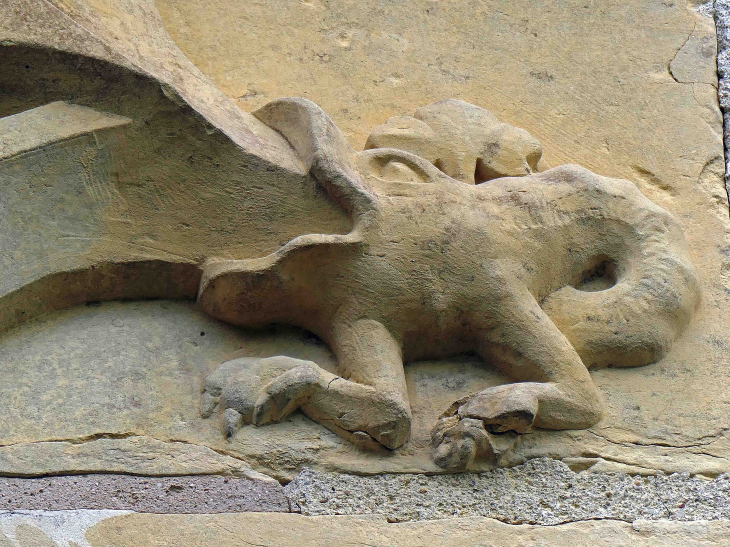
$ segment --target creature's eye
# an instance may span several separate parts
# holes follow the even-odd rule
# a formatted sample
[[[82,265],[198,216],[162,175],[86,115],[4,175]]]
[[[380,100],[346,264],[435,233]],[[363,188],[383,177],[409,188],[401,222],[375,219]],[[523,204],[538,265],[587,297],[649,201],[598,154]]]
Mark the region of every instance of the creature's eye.
[[[380,178],[390,181],[420,183],[424,181],[422,176],[408,165],[399,160],[394,158],[389,160],[381,169],[379,175]]]

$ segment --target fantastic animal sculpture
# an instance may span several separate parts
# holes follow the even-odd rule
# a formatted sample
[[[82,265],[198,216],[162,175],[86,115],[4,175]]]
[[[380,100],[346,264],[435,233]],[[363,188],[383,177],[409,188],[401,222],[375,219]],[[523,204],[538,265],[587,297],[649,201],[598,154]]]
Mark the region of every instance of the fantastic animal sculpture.
[[[229,360],[207,378],[203,400],[205,417],[220,407],[227,435],[233,435],[244,422],[260,425],[280,420],[299,407],[307,416],[361,445],[378,444],[394,450],[409,439],[411,414],[402,363],[472,350],[516,381],[462,398],[445,412],[433,432],[434,457],[439,465],[452,469],[467,468],[476,457],[490,457],[492,433],[511,430],[522,434],[532,428],[585,429],[600,420],[603,407],[587,369],[606,366],[638,367],[661,359],[690,320],[699,300],[699,288],[679,224],[669,213],[647,200],[631,182],[603,177],[571,164],[536,173],[542,147],[528,132],[498,122],[490,112],[462,101],[446,100],[418,110],[414,117],[393,118],[372,133],[365,151],[356,154],[323,110],[305,99],[283,99],[268,104],[254,115],[285,136],[327,194],[353,217],[353,230],[345,235],[310,234],[298,237],[271,255],[259,259],[210,261],[204,269],[198,299],[206,313],[233,325],[254,326],[281,322],[310,330],[329,345],[338,360],[338,376],[313,363],[285,357]]]

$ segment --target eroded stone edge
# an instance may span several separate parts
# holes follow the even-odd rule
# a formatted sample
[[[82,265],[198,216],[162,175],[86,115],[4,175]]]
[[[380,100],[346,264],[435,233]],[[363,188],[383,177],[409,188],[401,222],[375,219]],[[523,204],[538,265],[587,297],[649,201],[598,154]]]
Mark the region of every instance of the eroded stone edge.
[[[730,0],[714,0],[702,6],[700,12],[713,15],[717,34],[717,62],[718,84],[718,98],[723,118],[723,133],[725,164],[725,174],[724,179],[725,189],[728,195],[730,213]]]
[[[87,438],[20,443],[0,447],[0,476],[28,477],[51,475],[90,473],[121,473],[152,476],[209,475],[227,475],[274,483],[278,482],[269,476],[254,470],[247,462],[234,456],[218,452],[206,446],[180,441],[163,441],[143,435],[129,434],[108,434],[99,433]],[[108,455],[107,459],[100,455]]]

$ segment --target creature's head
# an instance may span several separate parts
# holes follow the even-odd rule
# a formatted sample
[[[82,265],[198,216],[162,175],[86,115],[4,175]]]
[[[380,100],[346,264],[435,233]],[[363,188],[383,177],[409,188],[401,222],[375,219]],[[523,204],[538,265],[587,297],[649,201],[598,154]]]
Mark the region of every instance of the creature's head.
[[[526,131],[498,121],[496,117],[487,110],[459,100],[446,99],[418,109],[413,116],[399,116],[391,118],[384,124],[375,128],[368,138],[363,155],[370,156],[369,150],[388,149],[388,154],[379,154],[379,160],[372,166],[378,169],[381,177],[403,182],[425,182],[423,168],[417,168],[411,156],[399,152],[408,152],[426,161],[451,178],[470,184],[478,184],[500,177],[523,176],[535,172],[542,153],[541,144]],[[392,159],[384,164],[384,158],[389,155]]]
[[[523,176],[535,172],[542,153],[541,144],[526,131],[500,122],[487,110],[459,100],[447,99],[418,109],[413,116],[396,116],[375,128],[369,137],[364,151],[356,153],[336,126],[316,104],[304,99],[281,99],[268,104],[253,114],[266,124],[282,133],[296,150],[308,170],[342,208],[358,217],[375,206],[375,194],[388,192],[390,184],[448,182],[458,181],[474,185],[500,177]]]

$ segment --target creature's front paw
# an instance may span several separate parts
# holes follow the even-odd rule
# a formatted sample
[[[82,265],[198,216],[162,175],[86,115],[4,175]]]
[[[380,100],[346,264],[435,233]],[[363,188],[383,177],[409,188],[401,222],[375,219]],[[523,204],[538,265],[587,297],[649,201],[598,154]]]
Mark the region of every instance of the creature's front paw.
[[[491,434],[512,431],[522,434],[530,431],[538,409],[538,398],[532,386],[528,384],[511,384],[487,389],[457,401],[441,416],[432,433],[432,443],[434,461],[442,468],[457,470],[469,468],[476,458],[496,460],[499,451],[495,447],[496,438]]]
[[[445,469],[457,471],[469,469],[477,457],[485,459],[496,459],[496,453],[491,436],[486,430],[483,421],[469,418],[461,419],[457,416],[449,416],[440,418],[432,433],[431,444],[433,451],[433,457],[436,464]]]
[[[261,425],[281,420],[308,401],[318,387],[326,386],[323,376],[323,371],[315,363],[283,356],[260,359],[252,358],[240,358],[223,363],[206,379],[202,400],[201,414],[205,418],[211,416],[217,408],[221,411],[222,427],[227,438],[233,436],[244,423],[251,423]]]

